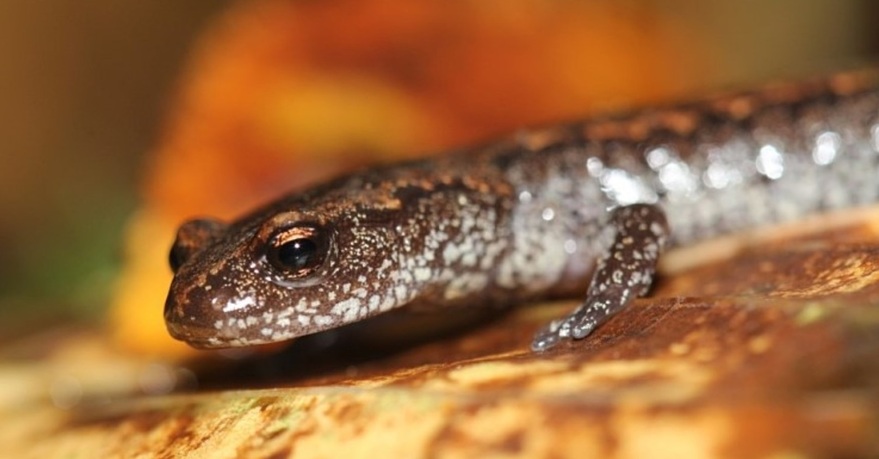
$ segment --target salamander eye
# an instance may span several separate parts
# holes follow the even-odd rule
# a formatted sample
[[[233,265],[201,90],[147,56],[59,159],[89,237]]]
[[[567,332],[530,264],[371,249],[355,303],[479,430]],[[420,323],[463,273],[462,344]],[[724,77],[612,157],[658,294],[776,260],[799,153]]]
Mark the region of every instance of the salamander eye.
[[[302,278],[311,274],[322,265],[329,247],[329,241],[320,228],[308,225],[284,229],[268,240],[270,245],[267,255],[268,260],[277,270],[295,278]]]

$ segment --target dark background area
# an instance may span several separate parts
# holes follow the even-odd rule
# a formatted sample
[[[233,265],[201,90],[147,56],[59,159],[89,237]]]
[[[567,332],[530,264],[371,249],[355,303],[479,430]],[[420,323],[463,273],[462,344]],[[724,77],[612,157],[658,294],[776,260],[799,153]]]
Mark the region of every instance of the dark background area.
[[[125,219],[137,204],[136,191],[142,157],[153,143],[163,110],[192,41],[211,16],[229,2],[208,0],[180,2],[120,2],[111,0],[63,1],[13,1],[0,3],[0,101],[0,259],[0,309],[32,311],[41,304],[99,309],[119,262],[118,249]]]

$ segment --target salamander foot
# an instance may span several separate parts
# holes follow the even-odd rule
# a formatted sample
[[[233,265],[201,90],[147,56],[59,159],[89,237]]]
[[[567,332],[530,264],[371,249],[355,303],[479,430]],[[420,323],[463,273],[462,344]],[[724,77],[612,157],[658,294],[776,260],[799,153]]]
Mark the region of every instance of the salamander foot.
[[[614,209],[610,222],[616,229],[615,239],[606,254],[599,260],[584,302],[567,316],[552,322],[539,331],[532,342],[531,349],[538,352],[550,349],[563,340],[584,338],[599,326],[630,303],[633,299],[646,293],[650,287],[655,274],[658,258],[668,241],[669,231],[664,212],[657,205],[635,204]]]

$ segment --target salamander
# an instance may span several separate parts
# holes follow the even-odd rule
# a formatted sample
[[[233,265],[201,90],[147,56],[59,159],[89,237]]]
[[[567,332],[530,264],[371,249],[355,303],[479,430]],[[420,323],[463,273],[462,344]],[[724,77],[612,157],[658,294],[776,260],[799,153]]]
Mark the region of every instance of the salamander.
[[[230,223],[203,217],[182,224],[169,256],[174,275],[163,313],[170,335],[200,348],[234,347],[283,341],[346,325],[398,308],[443,308],[522,304],[546,297],[581,297],[579,307],[537,331],[531,349],[542,352],[564,341],[581,339],[650,288],[661,253],[670,247],[837,208],[857,206],[878,201],[879,146],[879,72],[867,70],[783,84],[516,133],[499,141],[432,158],[370,168],[282,197]]]

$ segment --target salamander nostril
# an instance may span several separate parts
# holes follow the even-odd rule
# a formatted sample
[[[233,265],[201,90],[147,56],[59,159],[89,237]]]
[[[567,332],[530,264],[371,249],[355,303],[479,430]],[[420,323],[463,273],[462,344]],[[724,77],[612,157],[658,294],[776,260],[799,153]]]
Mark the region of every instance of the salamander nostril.
[[[190,258],[191,252],[184,247],[175,243],[171,248],[169,252],[169,264],[172,270],[175,274],[183,264]]]
[[[172,271],[176,273],[183,264],[197,252],[221,235],[227,228],[226,224],[218,220],[207,218],[199,219],[190,220],[181,225],[178,231],[174,242],[169,253],[169,263]]]

